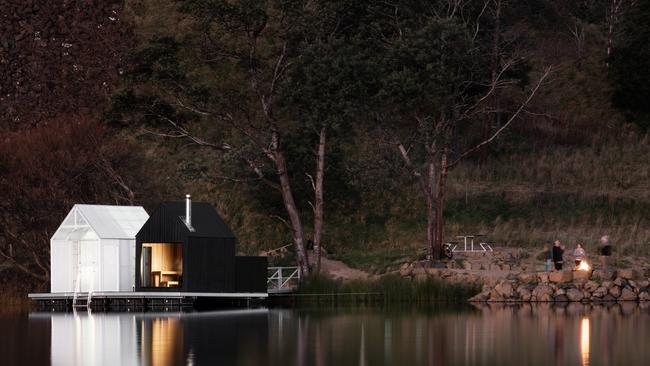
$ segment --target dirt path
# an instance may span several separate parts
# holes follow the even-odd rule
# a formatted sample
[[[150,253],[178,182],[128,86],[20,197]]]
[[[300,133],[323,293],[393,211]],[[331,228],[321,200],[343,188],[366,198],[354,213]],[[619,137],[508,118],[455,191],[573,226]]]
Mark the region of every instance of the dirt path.
[[[349,280],[361,279],[365,279],[370,276],[367,272],[349,267],[348,265],[341,261],[329,259],[325,257],[321,257],[321,268],[323,272],[336,279]],[[310,263],[315,263],[315,258],[313,255],[312,251],[308,252]]]

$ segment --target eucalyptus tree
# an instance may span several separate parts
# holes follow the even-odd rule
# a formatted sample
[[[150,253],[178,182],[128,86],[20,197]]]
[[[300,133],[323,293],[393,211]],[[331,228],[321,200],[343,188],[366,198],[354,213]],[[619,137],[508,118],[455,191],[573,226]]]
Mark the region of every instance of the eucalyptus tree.
[[[344,116],[338,114],[344,109],[330,101],[327,90],[334,91],[330,76],[338,74],[336,67],[328,68],[329,76],[321,73],[328,61],[325,57],[332,48],[328,43],[336,39],[339,9],[344,3],[297,0],[269,1],[235,0],[180,0],[175,2],[181,19],[178,24],[183,30],[172,36],[159,37],[155,35],[132,54],[133,69],[128,73],[126,87],[116,96],[111,118],[122,122],[135,121],[148,133],[165,138],[186,140],[195,145],[217,152],[217,165],[230,168],[217,178],[252,184],[260,183],[268,189],[265,196],[280,196],[285,215],[276,215],[291,231],[299,268],[303,275],[309,274],[310,266],[306,248],[308,230],[303,223],[305,214],[302,210],[310,204],[313,215],[313,240],[316,251],[318,269],[324,225],[324,191],[328,137],[330,130],[335,133]],[[309,181],[313,198],[300,200],[301,185]],[[346,94],[336,90],[338,101]],[[303,164],[308,159],[314,160],[313,171],[310,163]]]
[[[492,47],[481,42],[484,37],[478,37],[481,17],[486,7],[472,8],[472,2],[454,1],[395,1],[371,5],[375,19],[370,28],[374,44],[369,53],[377,66],[379,87],[372,99],[377,121],[384,132],[385,141],[393,146],[416,181],[426,204],[427,228],[427,241],[431,258],[440,258],[443,239],[446,182],[449,171],[463,159],[491,143],[514,122],[548,76],[549,70],[544,70],[529,91],[516,91],[521,97],[517,107],[505,114],[508,118],[498,129],[480,138],[486,115],[490,113],[490,102],[496,91],[506,88],[515,89],[517,84],[505,78],[509,70],[520,60],[500,55],[496,73]]]

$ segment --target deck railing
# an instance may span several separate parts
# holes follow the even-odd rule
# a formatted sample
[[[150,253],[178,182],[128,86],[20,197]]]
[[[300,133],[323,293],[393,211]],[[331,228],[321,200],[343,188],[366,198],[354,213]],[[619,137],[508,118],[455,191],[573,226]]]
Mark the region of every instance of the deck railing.
[[[298,267],[268,267],[268,271],[267,286],[269,290],[288,290],[296,288],[300,279],[300,272]]]

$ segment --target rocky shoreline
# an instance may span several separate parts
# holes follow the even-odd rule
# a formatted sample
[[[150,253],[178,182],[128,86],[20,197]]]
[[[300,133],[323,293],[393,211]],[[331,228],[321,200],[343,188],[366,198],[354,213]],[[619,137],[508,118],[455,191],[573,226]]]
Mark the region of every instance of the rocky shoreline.
[[[564,271],[552,272],[524,272],[517,274],[511,273],[506,278],[497,280],[490,284],[483,285],[482,292],[468,300],[475,303],[488,302],[593,302],[650,301],[650,273],[633,269],[622,269],[613,271],[593,270]]]

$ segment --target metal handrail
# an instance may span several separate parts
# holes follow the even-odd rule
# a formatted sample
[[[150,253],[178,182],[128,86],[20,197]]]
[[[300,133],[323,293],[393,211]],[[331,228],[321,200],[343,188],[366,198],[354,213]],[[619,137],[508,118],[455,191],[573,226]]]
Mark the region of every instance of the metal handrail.
[[[269,288],[278,289],[287,288],[290,281],[295,280],[300,280],[300,272],[299,267],[268,267],[268,270],[273,272],[267,279],[267,287]],[[287,277],[284,272],[290,272]]]

